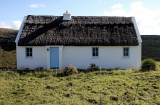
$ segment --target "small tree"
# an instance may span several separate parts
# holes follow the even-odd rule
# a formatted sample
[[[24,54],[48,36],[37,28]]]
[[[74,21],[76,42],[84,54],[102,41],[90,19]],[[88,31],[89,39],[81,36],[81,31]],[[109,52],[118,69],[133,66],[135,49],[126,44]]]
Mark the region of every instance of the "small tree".
[[[141,70],[144,71],[156,70],[156,62],[152,59],[148,59],[150,58],[143,60],[141,67]]]

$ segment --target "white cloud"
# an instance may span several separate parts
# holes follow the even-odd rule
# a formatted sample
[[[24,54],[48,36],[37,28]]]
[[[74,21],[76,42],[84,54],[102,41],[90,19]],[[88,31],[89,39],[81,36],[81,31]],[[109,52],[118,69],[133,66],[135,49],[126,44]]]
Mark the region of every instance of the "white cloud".
[[[0,28],[7,28],[19,30],[21,23],[21,21],[17,20],[18,21],[13,21],[11,25],[7,24],[4,22],[0,22]]]
[[[12,27],[4,22],[0,22],[0,28],[10,28]]]
[[[114,9],[119,9],[117,8],[121,9],[122,8],[122,4],[118,3],[118,4],[112,6],[111,8]]]
[[[30,4],[29,7],[32,8],[45,7],[45,5],[43,4]]]
[[[149,35],[155,34],[159,34],[160,36],[160,17],[159,19],[160,15],[160,10],[156,11],[150,9],[144,6],[142,2],[138,1],[131,3],[130,6],[129,11],[127,11],[123,9],[123,5],[119,3],[119,4],[114,5],[111,7],[111,11],[104,11],[104,14],[108,16],[133,16],[135,17],[139,28],[140,34],[151,34]]]
[[[32,4],[28,6],[32,8],[37,8],[39,6],[36,4]]]
[[[13,21],[12,26],[10,26],[14,29],[18,29],[17,30],[19,29],[21,25],[21,21],[16,20],[18,21]]]

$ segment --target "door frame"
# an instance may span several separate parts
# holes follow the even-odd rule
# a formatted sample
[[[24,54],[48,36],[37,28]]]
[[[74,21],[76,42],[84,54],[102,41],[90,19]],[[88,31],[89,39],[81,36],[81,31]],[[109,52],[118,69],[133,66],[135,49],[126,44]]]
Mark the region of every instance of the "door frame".
[[[46,47],[47,59],[47,69],[50,70],[51,69],[50,66],[50,48],[57,47],[59,48],[59,69],[56,70],[62,70],[62,54],[63,46],[44,46]]]
[[[59,47],[50,47],[50,69],[59,69]],[[51,50],[52,48],[52,51],[56,51],[56,54],[55,56],[54,54],[55,52],[51,52]],[[52,65],[53,67],[51,67]],[[56,48],[56,49],[55,50],[55,48]],[[57,53],[57,51],[58,51],[58,52]],[[55,66],[56,67],[54,67],[54,66]]]

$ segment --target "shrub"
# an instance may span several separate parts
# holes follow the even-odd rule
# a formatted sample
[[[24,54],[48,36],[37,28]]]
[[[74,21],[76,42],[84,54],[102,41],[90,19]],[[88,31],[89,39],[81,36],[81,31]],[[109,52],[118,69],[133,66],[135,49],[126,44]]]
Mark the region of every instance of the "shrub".
[[[67,67],[66,67],[63,72],[64,74],[64,76],[72,75],[73,74],[77,74],[78,72],[77,68],[75,66],[71,65]]]
[[[152,59],[146,59],[142,62],[141,69],[143,71],[157,70],[156,69],[156,62]]]
[[[89,71],[94,71],[99,70],[99,68],[96,64],[92,63],[91,65],[90,63]]]

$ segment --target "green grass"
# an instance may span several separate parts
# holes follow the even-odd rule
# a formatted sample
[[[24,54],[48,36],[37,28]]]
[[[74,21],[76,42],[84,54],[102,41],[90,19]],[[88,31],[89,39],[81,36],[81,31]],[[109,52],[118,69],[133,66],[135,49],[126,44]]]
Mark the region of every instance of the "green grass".
[[[0,40],[0,68],[4,69],[3,68],[9,69],[7,68],[16,68],[16,44],[14,42],[10,42],[4,41],[6,42],[2,41],[2,43]],[[18,32],[18,30],[9,29],[5,28],[0,28],[0,38],[3,38],[8,40],[13,39],[14,41]]]
[[[15,38],[18,32],[18,30],[9,29],[5,28],[0,28],[0,37],[3,38]]]
[[[5,42],[1,42],[0,45],[0,68],[6,68],[6,69],[10,68],[14,69],[12,68],[16,68],[16,51],[15,48],[16,50],[15,46],[16,47],[14,42],[10,43],[12,42],[9,43]]]
[[[0,104],[5,105],[14,105],[31,104],[60,105],[91,105],[95,104],[108,105],[126,104],[136,105],[140,104],[145,105],[160,105],[160,70],[147,72],[141,72],[136,69],[132,69],[130,70],[113,70],[107,71],[105,70],[86,73],[81,72],[77,74],[63,77],[56,77],[56,72],[52,71],[48,71],[24,72],[19,73],[11,71],[0,71]]]

